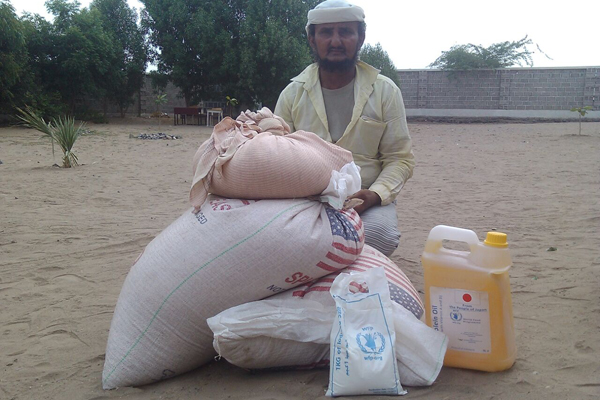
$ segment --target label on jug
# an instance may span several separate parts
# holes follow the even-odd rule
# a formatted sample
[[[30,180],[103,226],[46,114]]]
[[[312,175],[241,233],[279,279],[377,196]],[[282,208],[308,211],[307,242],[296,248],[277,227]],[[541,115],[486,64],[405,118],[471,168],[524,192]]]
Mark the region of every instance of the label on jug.
[[[435,287],[430,287],[431,315],[432,328],[447,335],[449,339],[448,349],[459,351],[488,354],[491,352],[489,297],[487,292]]]

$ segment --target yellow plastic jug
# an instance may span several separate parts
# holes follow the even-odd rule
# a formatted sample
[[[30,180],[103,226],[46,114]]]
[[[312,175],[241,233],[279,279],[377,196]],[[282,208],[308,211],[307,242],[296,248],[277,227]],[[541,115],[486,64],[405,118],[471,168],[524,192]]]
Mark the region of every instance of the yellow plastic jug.
[[[483,244],[472,230],[440,225],[433,228],[429,234],[421,260],[424,270],[426,321],[429,326],[446,334],[449,339],[448,349],[445,356],[444,365],[492,372],[508,369],[513,365],[516,357],[516,350],[509,277],[509,270],[512,264],[509,252],[506,234],[498,232],[489,232]],[[469,246],[469,251],[454,250],[444,247],[444,240],[463,242]]]

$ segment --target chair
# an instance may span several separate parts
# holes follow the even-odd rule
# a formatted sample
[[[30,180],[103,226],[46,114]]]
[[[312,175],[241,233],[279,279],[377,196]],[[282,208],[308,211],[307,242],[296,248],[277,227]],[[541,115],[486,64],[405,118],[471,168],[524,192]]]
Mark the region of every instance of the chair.
[[[215,125],[214,120],[215,116],[217,119],[217,123],[221,121],[223,118],[223,113],[222,108],[212,108],[206,111],[207,119],[206,126],[209,126],[210,121],[212,116],[213,127]]]

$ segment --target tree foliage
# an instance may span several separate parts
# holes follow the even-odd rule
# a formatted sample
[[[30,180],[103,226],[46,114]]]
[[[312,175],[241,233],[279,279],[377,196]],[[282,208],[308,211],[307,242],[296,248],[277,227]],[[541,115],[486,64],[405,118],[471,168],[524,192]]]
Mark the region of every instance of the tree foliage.
[[[109,94],[110,90],[109,83],[117,73],[114,68],[118,66],[119,52],[111,34],[104,29],[99,11],[95,8],[78,10],[79,2],[69,3],[65,0],[50,0],[46,4],[48,9],[55,17],[49,38],[52,46],[46,55],[50,61],[46,66],[46,81],[49,88],[60,93],[72,113],[76,112],[76,107],[88,96],[99,98],[103,98]]]
[[[78,115],[100,104],[117,103],[123,113],[132,102],[133,96],[141,87],[149,55],[153,57],[158,69],[152,76],[153,85],[163,89],[168,79],[179,88],[188,105],[203,100],[225,100],[225,95],[236,98],[242,107],[253,107],[260,103],[273,108],[279,94],[293,76],[299,73],[311,60],[305,29],[305,16],[320,0],[142,0],[145,6],[139,20],[135,10],[128,7],[125,0],[94,0],[87,9],[74,0],[48,0],[44,5],[54,17],[50,22],[39,15],[28,13],[18,19],[8,0],[0,0],[0,108],[9,113],[16,107],[23,109],[29,106],[48,120],[63,114]]]
[[[310,62],[310,53],[304,28],[306,15],[309,9],[317,4],[319,0],[279,0],[263,1],[241,0],[141,0],[146,7],[143,20],[156,51],[159,71],[170,75],[172,81],[181,91],[188,106],[202,99],[219,98],[225,93],[232,94],[244,104],[251,105],[257,102],[273,107],[279,93],[292,77]]]
[[[26,14],[21,20],[27,44],[28,62],[26,77],[21,88],[22,97],[16,105],[22,108],[27,105],[37,110],[46,117],[56,116],[65,113],[67,107],[63,102],[59,91],[51,87],[53,81],[54,61],[51,56],[54,44],[53,37],[53,25],[45,19],[38,15]]]
[[[400,82],[396,68],[388,54],[382,47],[380,43],[378,43],[374,46],[365,43],[360,52],[360,59],[370,65],[380,70],[381,74],[391,79],[399,88]]]
[[[14,14],[14,9],[4,0],[0,0],[0,93],[3,109],[30,106],[46,117],[53,117],[68,111],[71,115],[87,107],[86,99],[111,100],[125,109],[132,101],[133,94],[141,87],[147,61],[147,51],[143,34],[137,23],[137,14],[127,6],[125,0],[95,0],[91,7],[81,9],[78,1],[58,0],[48,0],[45,7],[55,17],[51,23],[39,15],[28,13],[18,19]]]
[[[227,24],[231,16],[224,14],[228,7],[222,7],[222,1],[186,0],[144,0],[145,10],[143,17],[143,23],[149,33],[151,41],[156,50],[155,54],[159,73],[168,74],[171,80],[180,89],[187,105],[213,95],[215,85],[221,81],[222,70],[226,67],[230,53],[231,38],[227,33]]]
[[[528,48],[533,45],[533,41],[526,36],[518,41],[507,41],[494,44],[486,48],[479,45],[469,44],[452,46],[449,51],[444,51],[429,67],[445,70],[491,69],[504,68],[516,65],[522,66],[524,65],[533,66],[532,56],[535,52]]]
[[[94,0],[89,8],[98,10],[103,28],[111,37],[112,44],[117,57],[110,70],[110,80],[106,82],[107,93],[106,98],[113,101],[118,105],[123,116],[128,106],[132,104],[134,94],[141,88],[148,59],[148,49],[142,29],[137,22],[138,16],[135,10],[128,7],[126,0]]]
[[[151,86],[155,94],[165,91],[167,86],[169,82],[169,75],[161,72],[154,70],[147,73],[147,75],[150,79]]]
[[[261,103],[273,109],[281,91],[289,82],[291,78],[299,73],[312,61],[305,31],[306,17],[308,10],[314,7],[320,1],[299,1],[289,0],[253,1],[249,0],[245,11],[245,18],[241,20],[239,50],[239,68],[235,68],[229,72],[230,76],[237,76],[238,83],[236,88],[231,88],[229,92],[234,93],[245,102]]]
[[[0,3],[0,113],[7,112],[12,104],[18,101],[20,82],[24,78],[24,74],[28,60],[26,43],[22,25],[16,16],[14,8],[8,1],[2,0]]]

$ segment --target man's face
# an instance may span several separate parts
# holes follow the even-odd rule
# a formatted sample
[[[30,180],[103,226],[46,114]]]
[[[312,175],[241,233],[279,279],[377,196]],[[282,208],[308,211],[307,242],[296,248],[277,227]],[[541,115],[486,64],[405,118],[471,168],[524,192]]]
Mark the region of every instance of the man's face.
[[[319,24],[315,25],[315,32],[314,36],[309,35],[309,42],[313,50],[320,67],[331,72],[341,72],[349,70],[355,66],[357,59],[359,50],[365,39],[364,35],[359,35],[358,26],[359,22],[342,22],[336,23]]]

